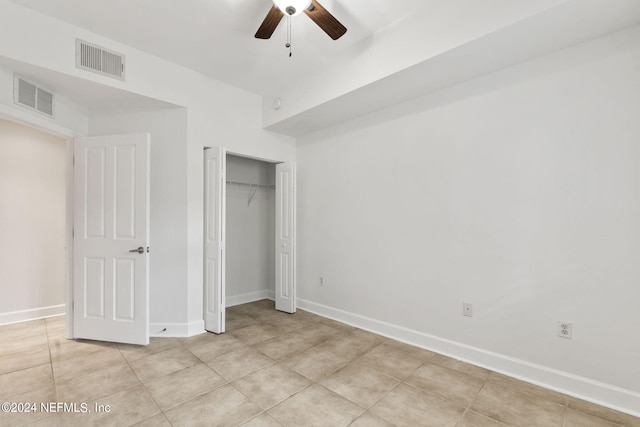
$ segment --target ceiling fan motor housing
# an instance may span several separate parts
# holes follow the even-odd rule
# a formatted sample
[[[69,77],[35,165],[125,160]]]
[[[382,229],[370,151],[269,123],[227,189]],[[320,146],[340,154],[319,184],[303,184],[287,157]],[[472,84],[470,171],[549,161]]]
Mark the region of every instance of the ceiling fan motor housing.
[[[295,16],[301,13],[311,5],[311,0],[273,0],[273,2],[278,9],[290,16]]]

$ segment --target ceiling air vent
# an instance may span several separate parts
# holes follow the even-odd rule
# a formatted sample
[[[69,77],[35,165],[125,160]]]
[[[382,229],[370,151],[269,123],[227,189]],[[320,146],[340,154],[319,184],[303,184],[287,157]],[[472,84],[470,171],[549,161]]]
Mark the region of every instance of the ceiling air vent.
[[[46,90],[16,74],[14,74],[14,103],[42,113],[50,117],[54,117],[54,95],[51,91]]]
[[[76,39],[76,67],[79,68],[122,80],[125,80],[125,55]]]

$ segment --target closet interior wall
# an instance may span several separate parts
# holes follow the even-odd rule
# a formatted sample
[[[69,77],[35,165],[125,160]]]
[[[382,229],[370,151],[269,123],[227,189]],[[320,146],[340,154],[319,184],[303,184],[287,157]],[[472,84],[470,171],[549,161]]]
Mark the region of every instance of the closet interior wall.
[[[227,154],[226,162],[227,167],[226,202],[226,307],[266,298],[273,298],[275,293],[275,164]]]

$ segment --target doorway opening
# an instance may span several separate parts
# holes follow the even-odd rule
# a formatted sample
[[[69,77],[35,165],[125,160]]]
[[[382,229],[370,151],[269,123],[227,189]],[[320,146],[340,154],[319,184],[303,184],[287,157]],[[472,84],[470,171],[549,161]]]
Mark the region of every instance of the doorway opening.
[[[94,155],[75,156],[77,162],[74,166],[74,151],[91,140],[95,144],[99,138],[77,138],[73,131],[49,125],[40,126],[29,118],[4,121],[2,116],[0,122],[4,163],[0,167],[0,196],[6,203],[6,209],[0,209],[1,222],[10,228],[0,232],[5,237],[0,247],[0,266],[8,285],[3,287],[10,295],[0,296],[0,325],[66,314],[66,339],[80,338],[141,344],[148,344],[148,256],[141,246],[132,252],[129,231],[148,236],[148,134],[142,134],[101,137],[118,139],[113,144],[122,143],[117,149],[109,150],[101,146],[94,150],[100,155],[111,151],[117,159],[118,168],[108,168],[109,162],[102,161]],[[99,255],[87,255],[89,249],[107,247],[96,239],[101,235],[112,235],[127,241],[122,255],[110,263]],[[104,334],[106,329],[101,327],[86,328],[89,319],[110,318],[111,312],[129,334],[137,333],[134,339],[124,333]],[[77,178],[92,175],[86,180],[98,189],[74,185],[85,181]],[[113,266],[115,273],[108,277],[99,277],[106,269],[101,266]],[[145,266],[144,274],[133,274],[133,264]],[[128,221],[127,211],[137,218],[144,217],[145,223]],[[126,136],[144,138],[143,144],[123,140]],[[104,206],[104,212],[88,207],[78,214],[75,207]],[[116,188],[107,196],[103,186],[104,182]],[[126,282],[131,276],[141,286],[129,286]],[[88,246],[77,245],[84,238],[93,240]],[[136,210],[128,208],[127,201],[136,202]],[[136,255],[143,257],[141,263],[130,259]],[[73,262],[76,256],[82,256],[83,262]],[[118,206],[111,210],[105,200]],[[144,212],[137,208],[140,203],[145,206]],[[112,223],[115,230],[107,229]],[[93,285],[87,285],[90,278]]]
[[[205,330],[222,334],[225,330],[225,308],[264,299],[275,300],[275,309],[289,313],[295,313],[295,162],[278,163],[227,153],[225,149],[212,147],[205,149],[204,162],[204,312]]]
[[[65,138],[10,120],[0,117],[0,144],[3,154],[0,164],[0,197],[3,206],[0,210],[0,268],[3,284],[0,288],[0,324],[10,323],[65,314],[67,272],[65,267],[67,263],[67,226],[67,142]]]
[[[226,159],[226,243],[225,269],[226,273],[226,295],[225,306],[229,307],[263,299],[275,299],[275,164],[263,161],[227,154]]]

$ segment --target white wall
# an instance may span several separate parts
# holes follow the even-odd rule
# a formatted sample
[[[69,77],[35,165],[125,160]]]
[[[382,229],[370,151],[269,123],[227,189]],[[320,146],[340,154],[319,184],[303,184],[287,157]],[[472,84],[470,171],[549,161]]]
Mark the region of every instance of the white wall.
[[[640,143],[640,28],[635,28],[495,73],[298,140],[298,292],[301,306],[382,330],[460,357],[619,408],[640,414],[640,311],[636,308],[640,299]],[[573,321],[573,340],[556,337],[557,320]],[[474,303],[474,318],[462,317],[462,302]],[[319,275],[325,276],[325,286],[319,286]]]
[[[66,140],[5,120],[0,121],[0,324],[49,315],[64,313],[65,292],[66,168]]]
[[[245,186],[226,184],[226,233],[225,256],[226,294],[227,306],[230,306],[274,296],[275,290],[275,189],[258,189],[249,205],[248,201],[255,190]],[[227,181],[265,185],[275,185],[275,164],[229,155],[226,160]]]

